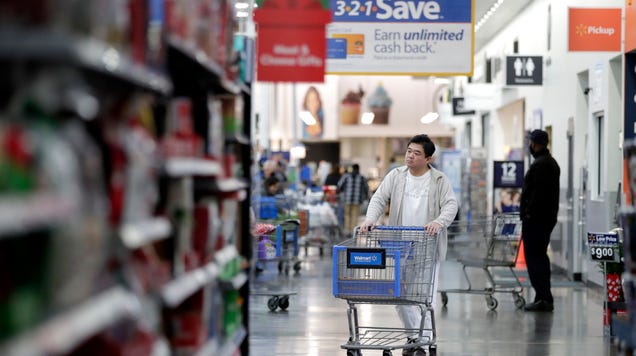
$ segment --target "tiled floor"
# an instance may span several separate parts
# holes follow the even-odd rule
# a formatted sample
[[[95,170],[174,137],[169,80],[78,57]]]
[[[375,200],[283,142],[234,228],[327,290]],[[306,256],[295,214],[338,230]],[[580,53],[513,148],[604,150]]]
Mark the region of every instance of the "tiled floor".
[[[555,297],[555,311],[551,313],[531,313],[516,309],[511,295],[496,295],[500,303],[495,312],[488,310],[483,295],[450,294],[447,308],[437,304],[435,309],[438,355],[566,355],[617,355],[608,337],[603,337],[601,293],[598,289],[567,281],[561,276],[553,276],[553,293]],[[292,289],[299,294],[290,296],[290,305],[286,311],[270,312],[267,306],[268,296],[251,296],[250,301],[250,354],[255,356],[268,355],[346,355],[346,351],[340,347],[349,337],[347,318],[347,301],[332,296],[331,258],[328,253],[321,260],[315,251],[310,250],[310,256],[303,262],[300,274],[283,279],[285,284],[279,285],[275,282],[278,275],[276,264],[268,265],[264,273],[254,280],[253,289],[266,287]],[[359,309],[360,322],[369,325],[400,325],[394,306],[361,305]],[[451,256],[442,266],[440,280],[440,289],[464,286],[459,265]],[[383,355],[379,350],[364,350],[363,355]],[[472,281],[480,281],[480,270],[471,273]],[[523,293],[526,300],[532,301],[531,293],[527,287]],[[401,350],[394,350],[392,355],[401,355]]]

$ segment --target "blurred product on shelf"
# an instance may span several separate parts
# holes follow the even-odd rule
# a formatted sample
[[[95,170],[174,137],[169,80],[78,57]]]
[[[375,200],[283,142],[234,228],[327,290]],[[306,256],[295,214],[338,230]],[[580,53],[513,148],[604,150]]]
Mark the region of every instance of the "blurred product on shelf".
[[[232,354],[246,345],[244,322],[247,270],[242,240],[251,242],[244,208],[248,202],[243,169],[246,160],[243,122],[250,99],[247,85],[235,82],[238,69],[234,47],[234,1],[225,0],[111,0],[29,0],[2,4],[0,38],[0,83],[5,94],[0,103],[0,276],[3,286],[0,296],[0,355]]]

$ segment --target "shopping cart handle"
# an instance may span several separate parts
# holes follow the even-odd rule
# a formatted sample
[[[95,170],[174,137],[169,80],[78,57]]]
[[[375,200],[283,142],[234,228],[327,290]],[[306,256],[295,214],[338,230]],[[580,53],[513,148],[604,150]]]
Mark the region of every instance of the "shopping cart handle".
[[[299,219],[287,219],[283,221],[282,224],[292,223],[298,225],[298,227],[301,223]]]
[[[374,227],[375,230],[382,230],[401,231],[420,231],[424,230],[424,226],[389,226],[379,225]]]

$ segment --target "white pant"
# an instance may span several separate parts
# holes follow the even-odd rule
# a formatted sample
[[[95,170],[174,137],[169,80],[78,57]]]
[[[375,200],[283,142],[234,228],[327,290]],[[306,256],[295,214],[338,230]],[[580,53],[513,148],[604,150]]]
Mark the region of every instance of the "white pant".
[[[421,310],[419,306],[415,305],[397,305],[396,307],[398,315],[403,324],[406,329],[419,329],[421,321]],[[433,309],[436,305],[438,284],[439,272],[441,262],[438,260],[435,265],[433,280],[432,303]],[[424,328],[426,330],[432,330],[432,324],[429,313],[425,313]],[[423,336],[432,336],[430,332],[425,332]]]

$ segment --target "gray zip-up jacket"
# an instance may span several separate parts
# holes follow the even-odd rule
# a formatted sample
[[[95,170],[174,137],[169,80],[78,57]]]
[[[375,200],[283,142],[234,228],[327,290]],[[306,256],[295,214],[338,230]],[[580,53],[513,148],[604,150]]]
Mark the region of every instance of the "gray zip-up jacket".
[[[458,204],[449,180],[442,172],[430,166],[431,176],[428,203],[428,217],[429,221],[422,221],[423,226],[431,222],[437,222],[443,228],[438,241],[439,247],[438,251],[440,260],[444,260],[446,256],[447,244],[446,228],[453,222],[456,216],[458,208]],[[399,226],[401,222],[403,209],[409,207],[403,207],[402,204],[408,171],[408,166],[402,166],[392,170],[387,174],[370,200],[367,210],[366,219],[375,223],[385,213],[386,205],[390,202],[389,218],[388,225],[393,226]]]

